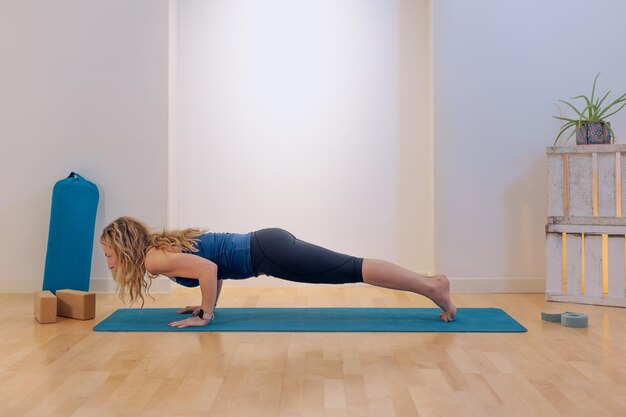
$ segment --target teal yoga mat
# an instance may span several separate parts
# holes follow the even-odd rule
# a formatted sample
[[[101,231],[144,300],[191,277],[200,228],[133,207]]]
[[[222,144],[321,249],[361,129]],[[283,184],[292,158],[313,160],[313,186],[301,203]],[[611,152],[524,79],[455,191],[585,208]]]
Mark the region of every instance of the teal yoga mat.
[[[526,332],[525,328],[505,312],[497,308],[460,308],[454,321],[446,323],[439,319],[440,310],[436,308],[220,308],[215,310],[215,318],[208,326],[178,329],[167,326],[169,322],[183,319],[191,315],[176,314],[177,308],[133,308],[131,309],[119,309],[94,327],[94,331],[111,332],[292,332]]]

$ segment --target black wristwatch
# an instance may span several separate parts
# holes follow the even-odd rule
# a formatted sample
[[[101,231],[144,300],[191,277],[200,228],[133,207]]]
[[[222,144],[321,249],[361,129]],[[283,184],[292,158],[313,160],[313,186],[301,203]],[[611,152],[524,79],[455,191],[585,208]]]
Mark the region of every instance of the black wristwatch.
[[[198,317],[204,320],[208,320],[211,318],[209,317],[205,317],[205,312],[202,308],[199,310]]]

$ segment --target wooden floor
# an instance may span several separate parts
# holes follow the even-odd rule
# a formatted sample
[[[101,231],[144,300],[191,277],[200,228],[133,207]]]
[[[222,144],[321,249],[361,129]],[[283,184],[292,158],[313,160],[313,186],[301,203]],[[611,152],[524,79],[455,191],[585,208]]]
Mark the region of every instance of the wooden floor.
[[[529,329],[526,334],[449,333],[93,333],[92,326],[123,305],[114,294],[97,294],[97,319],[84,322],[61,318],[54,324],[41,325],[33,319],[33,296],[0,294],[0,416],[240,416],[251,417],[274,416],[585,416],[626,416],[626,309],[545,302],[542,294],[454,294],[454,300],[460,307],[500,307]],[[415,295],[363,286],[322,287],[307,286],[278,288],[225,287],[220,307],[296,307],[319,306],[432,307],[429,301]],[[585,312],[591,321],[588,329],[574,329],[540,321],[540,311],[569,311]],[[183,288],[172,294],[159,296],[146,307],[183,306],[197,301],[197,292]]]

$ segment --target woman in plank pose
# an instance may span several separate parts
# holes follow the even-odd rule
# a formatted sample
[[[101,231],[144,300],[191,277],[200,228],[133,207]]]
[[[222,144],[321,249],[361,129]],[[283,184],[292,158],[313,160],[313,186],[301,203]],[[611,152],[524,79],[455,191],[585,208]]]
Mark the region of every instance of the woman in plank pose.
[[[144,303],[144,294],[149,296],[150,281],[160,275],[166,276],[181,285],[192,287],[199,286],[202,297],[201,306],[189,306],[178,311],[180,313],[193,313],[193,317],[169,323],[173,327],[206,326],[213,318],[213,312],[219,296],[223,279],[242,279],[264,275],[305,283],[341,284],[362,282],[381,287],[414,292],[428,298],[441,308],[440,318],[446,322],[452,321],[456,313],[456,308],[450,296],[449,281],[445,275],[423,276],[387,261],[344,255],[298,239],[287,231],[277,228],[264,229],[244,234],[226,233],[211,233],[195,228],[154,233],[142,222],[131,217],[120,217],[104,228],[100,240],[108,265],[117,284],[122,300],[128,293],[131,303],[139,299]]]

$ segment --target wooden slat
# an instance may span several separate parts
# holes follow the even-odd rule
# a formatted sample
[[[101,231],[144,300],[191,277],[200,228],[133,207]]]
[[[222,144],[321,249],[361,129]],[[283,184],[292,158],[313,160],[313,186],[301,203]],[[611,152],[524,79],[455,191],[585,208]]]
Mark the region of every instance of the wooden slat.
[[[602,236],[596,235],[585,235],[585,246],[584,250],[585,266],[584,272],[585,279],[584,292],[585,296],[597,297],[602,296]]]
[[[563,155],[548,155],[548,173],[549,185],[548,194],[549,192],[548,216],[564,216],[564,195],[563,166]]]
[[[593,297],[581,295],[574,296],[568,295],[556,295],[546,294],[546,300],[564,302],[571,303],[586,304],[608,306],[622,307],[626,307],[626,298],[597,297]]]
[[[566,239],[566,293],[569,295],[581,295],[582,269],[582,235],[573,233],[572,234],[568,233]]]
[[[609,236],[608,241],[608,297],[613,298],[626,298],[625,289],[625,240],[623,236]]]
[[[615,155],[615,171],[616,193],[615,197],[616,209],[616,216],[620,219],[622,216],[622,212],[621,195],[622,191],[621,169],[622,171],[621,164],[621,153],[617,152]]]
[[[626,217],[592,217],[582,216],[576,217],[556,216],[554,217],[547,217],[547,223],[551,224],[584,225],[605,226],[626,226]]]
[[[597,155],[598,169],[597,181],[598,187],[598,216],[616,216],[616,201],[615,166],[615,154],[607,153]]]
[[[614,145],[605,144],[603,145],[584,145],[562,146],[553,146],[547,147],[546,153],[549,155],[554,154],[573,154],[596,153],[605,153],[626,152],[626,145],[622,144]]]
[[[592,169],[591,167],[592,173],[592,215],[596,218],[598,215],[597,211],[598,205],[598,195],[597,184],[598,162],[597,153],[592,153]]]
[[[570,216],[570,212],[569,181],[569,154],[562,154],[563,164],[563,171],[562,175],[563,181],[563,212],[564,216]]]
[[[563,271],[562,264],[562,233],[546,233],[546,292],[553,294],[562,294],[562,275]]]
[[[561,232],[568,233],[581,233],[589,234],[626,235],[626,226],[593,225],[563,224],[546,224],[546,232],[551,233],[557,233]]]
[[[621,189],[621,196],[617,197],[621,203],[622,213],[622,217],[626,217],[623,212],[626,205],[626,197],[624,188],[624,184],[626,184],[626,151],[620,154],[620,167],[621,171],[619,175],[620,179]]]
[[[573,154],[568,156],[569,162],[569,176],[568,180],[569,198],[569,216],[593,216],[592,183],[592,159],[591,154]]]

